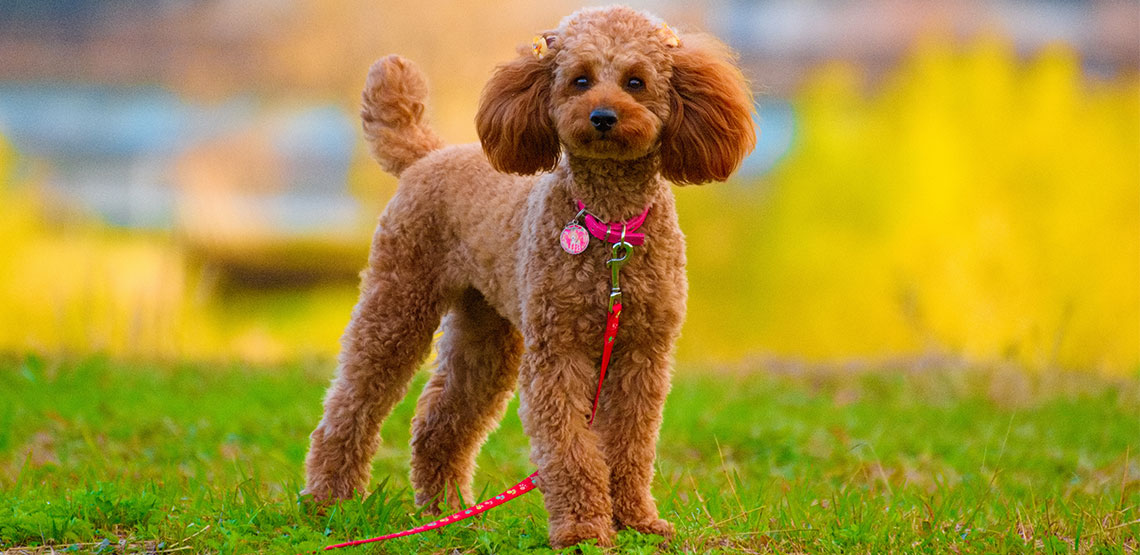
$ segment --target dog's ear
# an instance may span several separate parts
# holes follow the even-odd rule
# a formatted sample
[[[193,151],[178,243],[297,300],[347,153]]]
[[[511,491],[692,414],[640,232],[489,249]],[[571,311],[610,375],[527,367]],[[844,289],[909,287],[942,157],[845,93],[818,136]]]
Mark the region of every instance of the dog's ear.
[[[553,75],[553,55],[534,49],[520,49],[520,57],[513,61],[499,66],[483,90],[476,118],[476,127],[483,149],[494,168],[498,171],[525,175],[553,169],[559,159],[561,148],[554,124],[549,115],[550,92]],[[544,41],[553,39],[535,38]]]
[[[752,117],[753,107],[751,92],[747,81],[734,62],[736,56],[724,45],[708,35],[684,35],[673,52],[673,75],[671,79],[671,114],[662,132],[661,147],[662,175],[677,184],[692,184],[726,180],[756,144],[756,132]]]

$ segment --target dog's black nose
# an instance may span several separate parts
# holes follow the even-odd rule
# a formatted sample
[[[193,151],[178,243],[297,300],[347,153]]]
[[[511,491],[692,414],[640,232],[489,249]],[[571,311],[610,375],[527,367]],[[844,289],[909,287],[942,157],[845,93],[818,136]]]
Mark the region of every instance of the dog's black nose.
[[[606,108],[599,108],[592,111],[590,115],[590,120],[595,129],[601,132],[609,131],[617,122],[617,115],[613,110]]]

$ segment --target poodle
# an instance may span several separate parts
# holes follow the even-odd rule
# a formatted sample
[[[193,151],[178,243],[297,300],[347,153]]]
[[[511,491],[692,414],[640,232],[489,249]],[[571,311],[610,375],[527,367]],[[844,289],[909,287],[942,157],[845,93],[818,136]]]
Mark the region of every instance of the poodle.
[[[392,55],[373,64],[363,93],[362,124],[372,154],[385,170],[399,176],[398,190],[379,218],[357,303],[343,337],[338,370],[324,401],[323,417],[313,433],[306,463],[306,493],[321,501],[350,497],[367,485],[383,419],[406,392],[409,381],[429,351],[435,329],[442,325],[436,368],[419,397],[412,425],[411,476],[417,503],[436,513],[441,503],[457,509],[460,498],[470,500],[476,453],[519,388],[521,416],[549,516],[549,543],[557,549],[591,539],[608,546],[622,527],[670,537],[674,528],[660,517],[650,487],[663,405],[670,387],[672,351],[684,317],[687,291],[684,244],[670,185],[726,180],[756,143],[751,92],[729,49],[709,35],[676,33],[654,16],[621,6],[579,10],[520,50],[517,58],[497,68],[483,91],[475,120],[481,144],[445,146],[424,120],[427,85],[422,73],[407,60]],[[596,421],[590,424],[611,284],[611,237],[586,242],[578,255],[559,248],[563,227],[584,215],[578,203],[596,220],[622,223],[648,211],[638,232],[645,235],[620,273],[624,305],[609,378],[600,393]]]

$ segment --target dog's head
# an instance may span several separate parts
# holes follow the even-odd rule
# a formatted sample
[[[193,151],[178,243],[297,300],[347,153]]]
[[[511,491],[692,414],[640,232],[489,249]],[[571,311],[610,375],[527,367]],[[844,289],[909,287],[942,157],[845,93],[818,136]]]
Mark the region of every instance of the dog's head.
[[[656,18],[625,7],[583,9],[566,18],[557,29],[543,33],[513,61],[499,67],[484,90],[475,123],[484,149],[494,168],[508,173],[529,174],[554,168],[564,147],[571,155],[584,158],[634,159],[658,152],[663,176],[679,184],[726,180],[755,144],[751,92],[730,51],[713,37],[696,34],[678,35]]]

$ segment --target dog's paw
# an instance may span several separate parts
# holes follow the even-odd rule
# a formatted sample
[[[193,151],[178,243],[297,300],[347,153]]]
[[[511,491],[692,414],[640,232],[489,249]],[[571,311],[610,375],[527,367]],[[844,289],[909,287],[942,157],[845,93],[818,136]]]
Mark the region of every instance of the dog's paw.
[[[353,498],[356,491],[349,489],[347,494],[338,495],[336,491],[326,487],[315,487],[312,484],[300,492],[297,497],[297,502],[298,506],[304,513],[314,515],[326,515],[328,510],[339,503],[346,500]]]
[[[596,539],[599,547],[612,547],[615,533],[612,527],[608,524],[603,524],[587,522],[580,522],[552,528],[550,532],[550,544],[553,549],[560,549],[573,546],[585,541]]]
[[[422,490],[415,492],[415,502],[416,506],[420,507],[422,514],[430,516],[437,516],[447,513],[458,511],[462,509],[466,506],[460,501],[474,498],[469,491],[464,492],[461,497],[453,494],[449,496],[440,488],[435,488],[431,493]]]
[[[621,523],[619,527],[635,530],[644,534],[651,534],[661,536],[667,540],[672,538],[675,533],[674,525],[663,519],[658,518],[643,522],[633,523]]]
[[[442,516],[445,510],[438,504],[429,504],[427,505],[419,505],[420,509],[420,513],[424,516],[429,517],[435,517]]]
[[[297,504],[300,510],[306,514],[318,516],[323,516],[327,514],[327,509],[333,504],[332,500],[328,497],[320,498],[305,490],[298,494],[297,500]]]
[[[437,498],[433,498],[425,502],[421,502],[421,499],[417,496],[415,503],[420,509],[421,514],[428,516],[440,516],[461,510],[463,507],[456,502],[446,503],[442,502]]]
[[[358,490],[355,484],[347,480],[341,479],[326,479],[317,475],[309,475],[306,486],[301,492],[300,496],[314,503],[330,505],[336,502],[352,498],[356,495]]]
[[[299,493],[299,502],[303,505],[321,507],[326,507],[333,504],[337,499],[329,487],[309,485]]]

